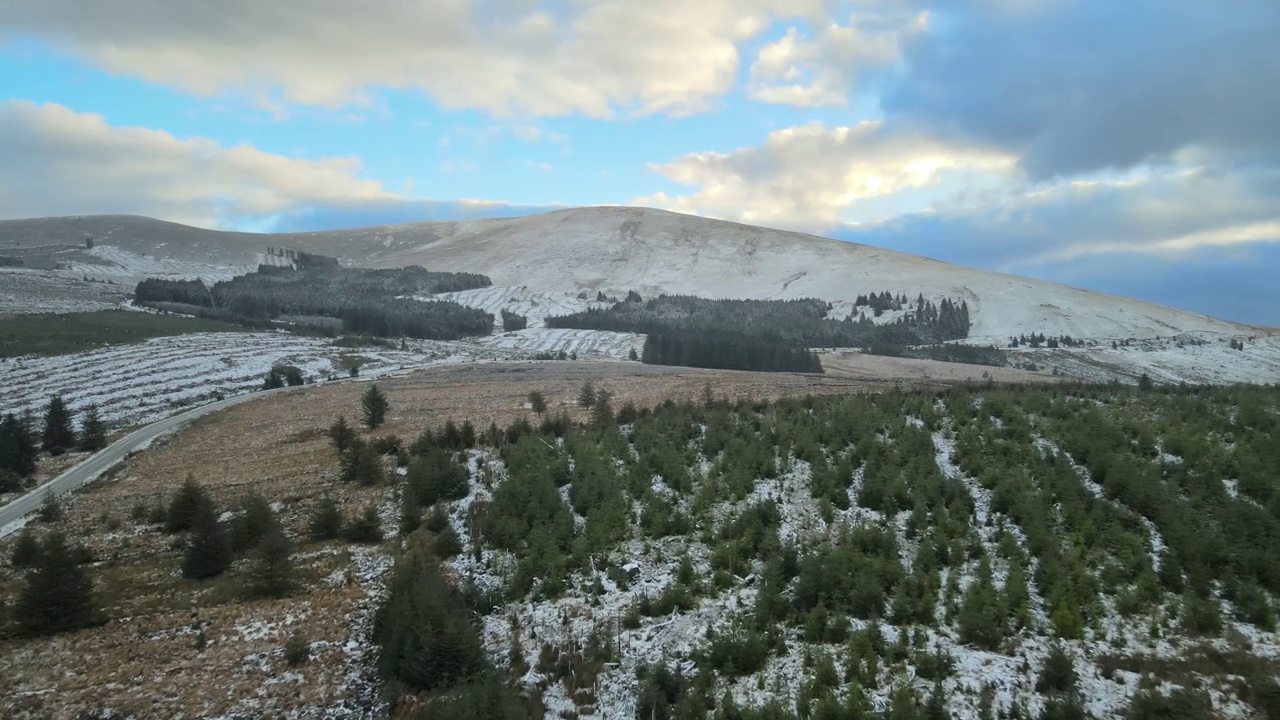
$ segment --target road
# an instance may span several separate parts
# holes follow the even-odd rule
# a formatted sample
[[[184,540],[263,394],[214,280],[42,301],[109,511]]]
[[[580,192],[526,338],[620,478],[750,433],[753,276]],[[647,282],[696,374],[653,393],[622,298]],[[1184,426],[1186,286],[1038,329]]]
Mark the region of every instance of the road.
[[[204,415],[248,401],[291,390],[302,389],[285,387],[235,396],[187,410],[181,413],[155,422],[136,430],[41,486],[0,508],[0,538],[18,530],[15,521],[38,509],[48,493],[60,495],[79,487],[97,478],[135,450],[163,434]]]

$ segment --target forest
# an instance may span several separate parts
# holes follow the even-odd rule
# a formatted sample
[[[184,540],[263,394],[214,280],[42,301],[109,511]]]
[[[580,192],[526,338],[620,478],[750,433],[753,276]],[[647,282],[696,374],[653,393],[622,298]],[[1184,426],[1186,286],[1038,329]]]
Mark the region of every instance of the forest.
[[[634,291],[624,300],[607,308],[548,318],[546,326],[643,333],[649,336],[642,359],[645,363],[744,370],[821,372],[812,347],[859,347],[875,354],[924,357],[988,364],[1004,364],[1003,354],[994,349],[966,353],[934,348],[939,342],[967,338],[970,325],[968,304],[945,298],[936,304],[920,295],[912,305],[905,296],[887,292],[858,297],[856,319],[852,313],[841,320],[827,319],[832,305],[817,299],[781,300],[713,300],[689,296],[664,295],[645,301]],[[887,311],[903,312],[896,319],[879,325],[871,320]]]
[[[444,340],[491,333],[494,319],[486,313],[450,302],[422,302],[405,296],[450,292],[490,286],[490,279],[480,274],[433,272],[416,266],[382,270],[316,265],[296,270],[285,267],[261,266],[259,271],[216,283],[210,288],[198,280],[170,280],[149,278],[138,283],[134,298],[139,304],[262,327],[272,321],[285,319],[297,326],[332,334],[339,331],[376,336]]]
[[[585,421],[543,414],[539,427],[522,418],[506,428],[429,428],[404,451],[409,470],[403,523],[411,537],[374,634],[382,644],[385,677],[397,701],[414,696],[419,717],[462,717],[462,708],[485,707],[485,717],[523,717],[533,704],[640,718],[1209,718],[1228,703],[1243,703],[1264,718],[1280,717],[1276,623],[1280,565],[1280,388],[990,387],[777,401],[718,400],[708,387],[701,401],[613,408],[609,394],[584,388]],[[534,669],[549,683],[537,698],[514,689]]]

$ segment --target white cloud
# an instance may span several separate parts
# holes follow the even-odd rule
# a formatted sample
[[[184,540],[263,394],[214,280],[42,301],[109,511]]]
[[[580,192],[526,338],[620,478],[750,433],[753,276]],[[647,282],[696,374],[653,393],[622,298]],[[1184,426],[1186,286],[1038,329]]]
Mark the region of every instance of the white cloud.
[[[899,59],[901,43],[909,36],[926,30],[929,18],[925,12],[879,17],[858,11],[846,26],[826,21],[811,38],[796,27],[789,28],[783,38],[762,46],[750,69],[749,96],[757,101],[802,106],[845,106],[860,73],[868,69],[885,66]]]
[[[678,183],[699,188],[691,194],[673,197],[663,193],[638,198],[635,203],[753,223],[821,231],[850,222],[868,221],[935,206],[940,202],[965,200],[966,193],[1009,184],[1015,171],[1016,157],[972,144],[950,142],[920,134],[889,131],[879,122],[865,122],[856,126],[828,128],[818,123],[771,132],[763,146],[743,148],[726,154],[709,152],[686,155],[664,165],[653,165],[649,168]]]
[[[0,36],[38,36],[107,70],[179,88],[205,97],[238,92],[271,109],[291,103],[336,107],[370,101],[369,91],[379,88],[420,89],[449,109],[480,109],[499,115],[548,116],[579,114],[606,119],[617,112],[686,114],[703,110],[732,87],[739,65],[739,45],[759,34],[775,18],[817,15],[823,0],[605,0],[557,5],[557,14],[525,0],[374,0],[364,3],[333,0],[281,3],[241,0],[211,3],[200,0],[122,0],[106,3],[90,0],[0,0],[0,15],[6,18]]]
[[[111,127],[97,114],[81,114],[56,104],[37,105],[23,100],[0,103],[0,136],[5,138],[0,158],[0,218],[103,213],[137,213],[208,227],[222,226],[236,218],[261,218],[312,204],[385,201],[398,198],[378,182],[359,178],[360,162],[355,158],[328,158],[316,161],[287,158],[244,145],[227,147],[206,139],[179,139],[159,130]]]

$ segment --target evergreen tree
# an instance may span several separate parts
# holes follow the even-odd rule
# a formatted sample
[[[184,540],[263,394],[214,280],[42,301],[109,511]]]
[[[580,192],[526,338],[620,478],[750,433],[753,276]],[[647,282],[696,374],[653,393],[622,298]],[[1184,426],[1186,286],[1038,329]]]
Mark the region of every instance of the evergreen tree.
[[[54,532],[45,540],[37,563],[27,575],[26,584],[18,599],[14,616],[20,630],[26,635],[45,635],[84,628],[93,624],[95,611],[92,580],[77,560],[78,553],[71,548],[62,534]]]
[[[341,536],[343,523],[342,517],[336,503],[330,496],[326,495],[322,499],[311,516],[308,525],[308,536],[315,541],[333,540]]]
[[[225,530],[218,521],[217,511],[212,501],[205,496],[196,507],[182,565],[182,575],[189,579],[203,579],[218,576],[228,569],[233,559],[231,546]]]
[[[354,482],[367,487],[380,484],[385,478],[382,458],[371,444],[358,441],[347,450],[343,458],[341,479],[346,482]]]
[[[400,536],[407,536],[416,530],[421,524],[421,510],[413,483],[406,483],[402,490],[400,514]]]
[[[381,521],[378,516],[376,507],[367,506],[362,513],[351,518],[343,529],[343,536],[348,542],[364,544],[377,544],[383,540],[383,532],[381,526]]]
[[[339,454],[343,453],[354,443],[357,438],[354,430],[349,425],[344,416],[340,415],[336,421],[332,424],[328,430],[328,435],[333,446]]]
[[[958,620],[960,637],[963,642],[971,643],[987,650],[997,650],[1004,638],[1006,612],[998,592],[994,587],[989,559],[985,555],[979,565],[976,578],[971,582],[965,593]]]
[[[578,399],[578,404],[582,407],[588,409],[594,404],[596,396],[596,390],[593,384],[588,381],[582,387],[579,392]]]
[[[202,504],[211,502],[203,488],[195,481],[193,476],[189,474],[186,479],[168,505],[165,522],[165,531],[172,533],[185,531],[192,528],[197,511]]]
[[[541,414],[547,410],[547,403],[544,395],[540,391],[534,390],[529,393],[528,397],[528,401],[532,410],[537,414]]]
[[[41,552],[39,540],[31,527],[26,525],[16,539],[11,554],[11,564],[16,568],[28,568],[33,567],[38,563]]]
[[[97,405],[89,405],[85,410],[82,420],[79,444],[79,449],[86,451],[97,451],[106,446],[106,428],[100,417]]]
[[[60,394],[51,397],[45,409],[42,442],[43,449],[51,454],[58,455],[75,446],[75,435],[72,426],[72,416]]]
[[[289,595],[294,587],[292,545],[277,523],[268,530],[259,542],[254,552],[250,572],[250,590],[257,597],[279,598]]]
[[[239,511],[231,522],[230,538],[233,552],[237,554],[243,553],[253,548],[270,532],[280,529],[278,521],[268,502],[260,493],[253,491],[241,499]]]
[[[362,411],[364,424],[370,429],[375,429],[384,423],[389,406],[386,396],[378,388],[376,384],[371,384],[367,391],[362,395]]]
[[[21,478],[28,476],[35,470],[38,451],[38,439],[35,435],[32,421],[29,414],[18,416],[8,412],[0,421],[0,473],[7,471]]]

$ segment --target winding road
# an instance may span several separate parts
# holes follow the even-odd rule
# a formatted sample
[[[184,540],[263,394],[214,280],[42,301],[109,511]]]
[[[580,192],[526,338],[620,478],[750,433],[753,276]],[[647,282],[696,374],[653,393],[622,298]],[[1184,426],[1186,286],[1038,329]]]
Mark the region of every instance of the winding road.
[[[134,431],[61,474],[52,480],[0,508],[0,538],[15,532],[21,527],[15,522],[39,508],[45,496],[51,493],[61,495],[77,488],[97,478],[137,449],[147,444],[161,435],[197,418],[244,402],[291,390],[301,390],[301,387],[286,387],[235,396],[190,409],[173,416],[152,423]]]

